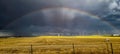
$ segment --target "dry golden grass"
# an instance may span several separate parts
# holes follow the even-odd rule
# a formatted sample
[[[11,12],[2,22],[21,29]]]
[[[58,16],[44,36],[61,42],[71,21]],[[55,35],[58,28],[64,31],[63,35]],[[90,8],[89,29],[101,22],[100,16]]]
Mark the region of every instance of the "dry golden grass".
[[[75,49],[74,47],[75,54],[106,54],[111,53],[111,49],[109,43],[113,43],[114,54],[120,54],[120,37],[106,37],[94,35],[95,36],[45,36],[33,37],[29,37],[13,38],[0,38],[0,54],[30,54],[31,52],[31,45],[33,46],[32,49],[33,50],[33,54],[74,54],[73,51],[73,43],[74,45]],[[108,44],[108,48],[107,45],[106,38],[110,40]]]

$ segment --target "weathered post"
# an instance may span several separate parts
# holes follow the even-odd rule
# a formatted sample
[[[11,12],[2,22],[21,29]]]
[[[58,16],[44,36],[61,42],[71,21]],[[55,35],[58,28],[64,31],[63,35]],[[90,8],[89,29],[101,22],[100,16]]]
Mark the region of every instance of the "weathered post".
[[[73,54],[75,54],[75,46],[73,42]]]
[[[33,54],[33,46],[31,44],[30,49],[30,54]]]
[[[109,39],[106,39],[107,45],[106,43],[107,47],[108,54],[112,53],[110,54],[114,54],[113,49],[113,47],[112,42],[111,44]],[[110,49],[110,50],[109,51],[109,49]]]
[[[113,47],[112,43],[110,43],[111,53],[112,54],[113,54]]]
[[[108,54],[110,53],[109,48],[109,41],[110,41],[107,37],[105,41],[106,42],[107,50]]]

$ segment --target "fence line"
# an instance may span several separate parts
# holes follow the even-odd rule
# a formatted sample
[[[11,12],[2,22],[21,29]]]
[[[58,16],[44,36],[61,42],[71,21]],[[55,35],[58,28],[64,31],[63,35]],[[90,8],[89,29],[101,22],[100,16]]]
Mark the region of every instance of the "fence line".
[[[85,46],[87,48],[87,47],[90,47],[88,48],[89,49],[89,48],[92,49],[92,48],[94,49],[95,48],[97,49],[97,48],[101,48],[100,50],[104,50],[108,52],[108,54],[114,54],[114,48],[113,48],[113,43],[107,42],[106,44],[97,45],[95,44],[93,45],[92,43],[91,45],[87,45],[87,44],[85,45],[85,44],[81,44],[81,45],[75,45],[75,44],[71,44],[71,45],[30,45],[30,48],[28,46],[27,47],[26,46],[16,46],[16,47],[19,47],[22,48],[22,47],[25,47],[31,49],[29,50],[30,54],[34,54],[33,52],[34,52],[34,49],[33,48],[37,47],[37,48],[41,48],[42,49],[41,47],[44,47],[48,49],[50,49],[46,47],[51,47],[51,48],[61,48],[61,47],[68,48],[72,47],[73,50],[73,54],[76,54],[76,48],[78,47],[78,48],[81,48],[80,50],[82,50],[82,48],[81,47],[83,47],[83,50]],[[106,47],[105,48],[101,48],[102,47],[106,45]],[[100,47],[100,46],[102,46]],[[118,45],[118,44],[117,44]],[[7,48],[7,47],[6,48]]]

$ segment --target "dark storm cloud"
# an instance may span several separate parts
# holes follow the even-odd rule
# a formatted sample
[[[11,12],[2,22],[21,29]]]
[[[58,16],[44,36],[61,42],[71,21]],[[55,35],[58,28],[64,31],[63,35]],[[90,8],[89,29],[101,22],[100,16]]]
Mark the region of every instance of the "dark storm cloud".
[[[37,33],[39,30],[39,33],[41,29],[42,30],[41,28],[43,28],[43,30],[46,31],[50,28],[48,25],[47,29],[45,28],[41,27],[42,26],[43,26],[47,25],[45,21],[44,20],[44,14],[41,13],[37,14],[34,15],[34,13],[31,17],[27,17],[26,15],[27,15],[32,12],[46,8],[55,7],[67,7],[77,9],[79,10],[80,9],[84,11],[89,12],[94,15],[98,15],[100,17],[104,20],[109,22],[118,28],[119,28],[119,24],[117,20],[116,22],[116,18],[118,19],[119,17],[109,17],[110,15],[105,17],[103,17],[111,12],[109,11],[111,11],[116,8],[119,9],[118,3],[117,5],[115,1],[116,0],[0,0],[0,26],[1,30],[3,28],[7,29],[6,28],[8,29],[9,26],[7,25],[12,25],[12,27],[10,27],[10,31],[14,31],[17,32],[14,30],[22,31],[20,34],[27,32],[25,31],[23,31],[25,29],[29,31],[27,31],[29,33],[32,32],[31,33],[36,31]],[[20,23],[16,23],[15,25],[13,24],[17,21],[21,22]],[[28,28],[29,28],[33,31],[30,31]],[[21,18],[26,18],[22,20]],[[38,29],[33,29],[33,28],[37,28]],[[22,28],[25,28],[23,30],[22,29]],[[66,14],[68,14],[67,12]],[[25,15],[26,17],[24,17]],[[46,30],[44,30],[44,29],[46,29]],[[59,20],[58,21],[59,23]]]
[[[90,15],[88,15],[84,13],[71,10],[63,8],[49,8],[51,9],[46,9],[35,12],[31,14],[30,14],[18,19],[14,22],[7,26],[7,29],[13,30],[14,31],[18,33],[16,34],[25,35],[30,35],[38,33],[57,32],[78,32],[87,31],[86,33],[90,32],[91,31],[98,31],[102,32],[103,31],[107,31],[107,32],[109,31],[110,33],[114,31],[115,33],[115,29],[109,25],[104,22],[103,23],[100,19],[96,18],[98,17],[94,18]]]

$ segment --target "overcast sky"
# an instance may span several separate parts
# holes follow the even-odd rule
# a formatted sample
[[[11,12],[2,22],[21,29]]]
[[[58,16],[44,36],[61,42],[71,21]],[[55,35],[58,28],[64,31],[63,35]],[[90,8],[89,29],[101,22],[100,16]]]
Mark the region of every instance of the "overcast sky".
[[[120,15],[119,16],[120,6],[119,6],[119,3],[118,0],[0,0],[0,28],[1,30],[7,30],[7,29],[14,32],[15,31],[16,32],[15,30],[22,30],[20,28],[22,28],[23,30],[26,29],[26,27],[28,27],[29,28],[30,27],[31,30],[31,26],[33,28],[33,27],[36,28],[37,27],[38,28],[39,27],[40,31],[42,26],[49,27],[49,22],[50,24],[54,24],[53,21],[52,21],[52,23],[51,23],[50,19],[47,18],[54,18],[55,17],[54,21],[55,20],[56,24],[63,23],[63,24],[60,25],[58,26],[63,26],[63,24],[66,25],[62,22],[62,18],[65,18],[66,19],[66,18],[77,18],[77,17],[81,17],[81,19],[78,20],[81,20],[83,18],[84,19],[87,21],[90,21],[91,22],[91,25],[94,25],[94,22],[91,22],[91,21],[96,21],[96,20],[91,20],[93,18],[89,16],[90,20],[86,20],[85,18],[87,17],[87,14],[85,14],[85,16],[80,16],[80,15],[82,15],[82,13],[78,13],[77,12],[75,13],[75,11],[71,12],[72,10],[63,10],[62,7],[72,8],[71,9],[83,10],[82,11],[88,12],[89,14],[95,15],[101,18],[101,19],[109,23],[109,24],[111,24],[112,26],[119,30],[120,29],[120,25],[119,24],[120,24]],[[59,10],[55,8],[52,7],[59,7],[60,9]],[[55,13],[59,15],[59,17],[55,15]],[[73,22],[71,23],[70,22],[67,24],[68,25],[68,24],[72,24]],[[80,22],[80,23],[86,24],[84,22]],[[48,8],[49,10],[45,9],[45,8]],[[47,19],[47,22],[46,21],[45,19]],[[52,13],[52,15],[49,14]],[[82,25],[82,24],[79,24],[79,25]],[[53,26],[56,26],[56,25],[53,25]],[[51,8],[53,8],[52,10]],[[75,15],[77,13],[77,15]],[[60,22],[58,22],[59,20]],[[66,24],[67,22],[65,22]],[[80,26],[78,26],[79,28]],[[28,28],[27,30],[29,30]],[[37,28],[36,30],[38,30]],[[79,16],[76,16],[79,15]],[[79,22],[76,22],[79,23]],[[29,25],[29,26],[26,26]],[[43,28],[46,29],[46,28]],[[48,11],[46,12],[46,11]],[[52,16],[50,17],[50,16]],[[65,18],[65,17],[67,17]],[[52,19],[52,20],[54,20]],[[103,22],[101,21],[101,22]],[[74,22],[74,23],[76,23]],[[46,24],[47,23],[47,25]],[[36,26],[36,25],[38,25]],[[25,28],[23,29],[23,28]],[[60,8],[61,7],[61,8]],[[50,8],[50,9],[49,9]],[[44,10],[45,9],[45,10]],[[65,15],[65,16],[64,15]],[[62,16],[62,17],[61,17]],[[64,17],[63,16],[64,16]],[[58,17],[58,18],[57,17]],[[68,20],[68,19],[67,19]],[[61,21],[60,21],[61,20]],[[99,21],[99,20],[98,20]],[[57,21],[57,22],[56,22]],[[92,24],[93,23],[93,24]],[[32,25],[31,25],[32,24]],[[72,25],[73,26],[73,25]],[[76,27],[77,27],[77,26]],[[82,26],[81,27],[82,27]],[[84,26],[83,26],[84,27]],[[18,28],[19,27],[19,28]],[[111,28],[110,28],[111,29]],[[34,29],[35,30],[35,29]],[[32,30],[33,31],[33,30]],[[23,32],[23,31],[22,32]],[[25,32],[25,31],[24,32]]]

